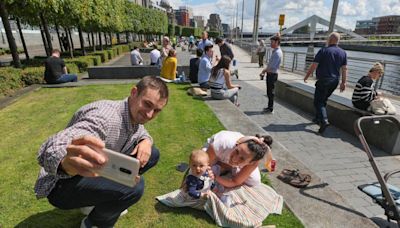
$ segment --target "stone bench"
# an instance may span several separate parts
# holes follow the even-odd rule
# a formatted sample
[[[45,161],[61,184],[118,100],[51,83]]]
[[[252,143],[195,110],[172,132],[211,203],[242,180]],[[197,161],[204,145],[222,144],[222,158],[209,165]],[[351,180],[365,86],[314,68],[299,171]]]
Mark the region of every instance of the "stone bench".
[[[334,94],[329,99],[327,105],[327,110],[330,123],[339,128],[355,136],[354,127],[354,123],[359,117],[367,115],[373,115],[372,113],[353,107],[351,100]],[[399,130],[395,124],[389,121],[381,121],[379,126],[371,122],[363,125],[363,131],[368,143],[375,146],[392,155],[400,154],[400,135]],[[299,108],[308,113],[315,113],[313,102],[314,94],[314,88],[301,83],[282,80],[279,80],[276,84],[276,96],[281,99]],[[400,115],[395,116],[400,120]]]
[[[136,79],[141,78],[145,76],[151,75],[160,76],[160,70],[158,66],[148,65],[138,65],[136,66],[97,66],[88,68],[88,74],[90,79]],[[188,78],[189,74],[189,66],[178,66],[177,69],[179,75],[183,71]]]

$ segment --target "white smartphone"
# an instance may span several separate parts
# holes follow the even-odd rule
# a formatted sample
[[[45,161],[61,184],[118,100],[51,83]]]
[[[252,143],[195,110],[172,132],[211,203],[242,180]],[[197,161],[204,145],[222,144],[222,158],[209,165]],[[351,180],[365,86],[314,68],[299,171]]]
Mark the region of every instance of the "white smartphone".
[[[140,163],[138,159],[129,156],[124,154],[120,153],[107,149],[103,149],[102,151],[108,158],[106,164],[100,169],[94,171],[101,176],[114,181],[125,185],[133,188],[136,184],[135,180],[138,175],[140,167]]]

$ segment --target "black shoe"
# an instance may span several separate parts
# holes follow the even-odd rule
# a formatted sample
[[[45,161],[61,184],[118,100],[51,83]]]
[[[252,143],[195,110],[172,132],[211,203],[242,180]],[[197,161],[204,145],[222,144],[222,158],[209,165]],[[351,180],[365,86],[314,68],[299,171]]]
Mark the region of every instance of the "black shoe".
[[[268,114],[273,114],[274,112],[272,108],[264,108],[263,111],[263,113]]]
[[[264,79],[264,75],[262,74],[258,75],[260,76],[260,80],[263,80]]]
[[[320,123],[320,129],[317,131],[321,134],[324,133],[324,132],[326,129],[330,124],[329,122],[325,121],[324,121]]]

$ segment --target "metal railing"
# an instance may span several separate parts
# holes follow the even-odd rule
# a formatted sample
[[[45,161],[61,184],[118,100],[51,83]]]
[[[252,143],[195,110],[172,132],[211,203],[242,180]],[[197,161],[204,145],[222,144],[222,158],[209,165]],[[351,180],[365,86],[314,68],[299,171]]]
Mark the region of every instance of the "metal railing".
[[[361,77],[367,75],[369,70],[375,62],[379,62],[383,64],[385,71],[384,75],[375,83],[375,88],[389,93],[395,95],[400,95],[400,62],[390,61],[377,59],[367,58],[362,58],[348,57],[348,74],[347,81],[350,86],[354,86]],[[283,60],[281,66],[285,70],[302,74],[305,74],[308,68],[312,61],[306,61],[307,53],[303,52],[299,52],[283,51]],[[268,61],[273,50],[268,49],[266,53],[266,61]]]

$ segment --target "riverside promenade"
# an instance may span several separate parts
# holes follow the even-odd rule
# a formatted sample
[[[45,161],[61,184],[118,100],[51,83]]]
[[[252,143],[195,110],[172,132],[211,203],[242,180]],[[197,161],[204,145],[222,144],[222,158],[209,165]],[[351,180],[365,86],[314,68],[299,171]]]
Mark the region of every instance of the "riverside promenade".
[[[238,63],[239,79],[233,78],[234,83],[240,84],[242,88],[239,95],[240,107],[237,108],[227,101],[221,108],[221,103],[206,99],[207,103],[227,129],[241,131],[246,134],[257,133],[257,128],[267,132],[274,137],[274,143],[272,147],[274,155],[277,160],[277,172],[269,174],[273,187],[282,195],[289,208],[296,214],[306,227],[377,227],[370,220],[361,218],[365,216],[371,219],[377,223],[379,227],[386,227],[384,212],[380,207],[373,203],[369,197],[357,189],[357,185],[377,181],[367,157],[357,138],[331,125],[322,136],[316,133],[319,127],[311,122],[312,114],[304,112],[282,100],[276,99],[274,114],[264,114],[260,111],[267,105],[265,80],[261,81],[258,76],[261,71],[257,63],[250,63],[250,56],[241,48],[233,45],[233,50]],[[302,171],[311,175],[313,179],[309,186],[304,189],[297,189],[280,181],[276,177],[283,168],[298,168]],[[382,172],[391,171],[400,167],[400,156],[394,156],[372,147],[373,152],[377,155],[377,163]],[[75,84],[68,83],[62,86],[82,86],[92,84],[132,83],[137,80],[105,80],[92,79],[88,80],[81,80]],[[303,84],[302,75],[281,71],[278,80],[285,80]],[[130,65],[128,53],[106,64],[116,66]],[[183,52],[178,49],[178,57],[179,65],[188,65],[190,52]],[[343,94],[335,90],[335,94],[344,98],[350,98],[353,88],[348,88]],[[396,177],[391,179],[393,184],[400,186],[400,178]],[[236,121],[238,116],[243,116],[251,121]],[[306,86],[313,87],[315,83],[311,80]],[[215,53],[219,56],[219,49],[215,46]],[[398,227],[393,222],[390,227]],[[86,74],[80,76],[86,78]]]
[[[276,142],[285,148],[294,157],[302,163],[328,187],[339,194],[343,199],[345,203],[342,207],[362,214],[379,223],[385,218],[383,209],[372,201],[368,196],[357,189],[358,185],[376,181],[376,177],[365,153],[362,149],[361,144],[357,138],[333,126],[328,127],[323,136],[316,133],[320,127],[312,123],[312,113],[306,113],[282,100],[277,99],[274,108],[274,114],[264,114],[260,111],[267,105],[265,80],[261,81],[258,76],[262,69],[258,67],[258,63],[250,63],[250,55],[237,46],[232,46],[238,63],[239,80],[233,79],[235,83],[241,84],[242,88],[239,93],[240,110],[267,132],[271,134]],[[400,156],[391,155],[372,147],[374,154],[378,156],[376,160],[378,165],[382,172],[386,172],[400,168]],[[278,80],[286,80],[304,84],[302,75],[284,71],[280,71]],[[346,88],[346,92],[340,93],[337,89],[334,94],[351,100],[352,88]],[[400,178],[394,176],[390,182],[399,186]],[[314,87],[314,81],[310,79],[306,86]],[[280,167],[283,168],[297,168],[294,163],[292,167]],[[399,110],[398,102],[394,102]],[[280,165],[279,159],[276,166]],[[342,227],[348,227],[344,223]]]

